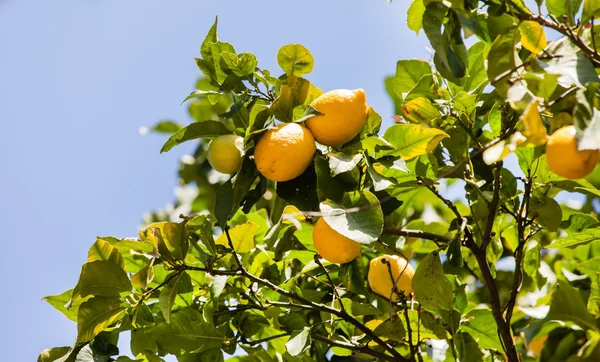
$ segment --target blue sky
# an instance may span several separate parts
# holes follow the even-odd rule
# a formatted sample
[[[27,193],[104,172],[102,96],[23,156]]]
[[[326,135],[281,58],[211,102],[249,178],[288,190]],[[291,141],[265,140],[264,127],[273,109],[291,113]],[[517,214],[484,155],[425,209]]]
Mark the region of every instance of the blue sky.
[[[191,90],[199,73],[193,59],[216,14],[220,16],[220,38],[233,44],[237,50],[256,53],[261,66],[277,73],[276,54],[280,46],[292,42],[304,44],[316,58],[314,72],[307,77],[324,90],[364,87],[369,103],[389,121],[393,109],[383,87],[383,76],[394,73],[397,59],[429,57],[425,38],[410,32],[406,26],[407,1],[355,0],[268,1],[264,0],[185,0],[175,1],[153,0],[0,0],[0,166],[0,220],[3,258],[0,267],[3,283],[0,306],[4,316],[2,361],[34,361],[42,348],[73,344],[77,326],[41,300],[42,296],[60,293],[74,286],[88,249],[98,235],[134,236],[144,211],[162,207],[171,201],[176,183],[176,161],[192,147],[181,146],[166,154],[158,154],[164,138],[156,135],[139,136],[138,129],[165,118],[187,123],[186,107],[179,104]]]

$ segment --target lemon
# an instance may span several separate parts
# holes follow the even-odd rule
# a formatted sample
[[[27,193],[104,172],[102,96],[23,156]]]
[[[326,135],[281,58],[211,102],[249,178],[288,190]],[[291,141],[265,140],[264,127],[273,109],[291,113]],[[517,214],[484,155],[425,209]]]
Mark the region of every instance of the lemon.
[[[318,142],[328,146],[340,146],[354,138],[362,129],[367,119],[367,108],[366,95],[363,89],[352,90],[338,89],[322,94],[311,103],[312,107],[323,115],[314,116],[306,120],[306,125]]]
[[[353,240],[339,233],[329,226],[322,216],[316,223],[313,232],[313,243],[318,252],[323,258],[332,263],[343,264],[351,261],[360,255],[361,249],[361,245]]]
[[[571,125],[556,130],[550,137],[547,143],[546,150],[546,157],[550,170],[556,174],[565,178],[572,179],[579,179],[591,173],[595,167],[599,159],[599,150],[591,150],[577,151],[576,128]]]
[[[371,260],[368,275],[368,281],[371,288],[374,292],[388,299],[391,297],[393,301],[399,301],[398,295],[393,292],[393,283],[388,268],[391,268],[393,278],[396,282],[396,287],[399,292],[403,292],[407,297],[412,291],[412,280],[415,272],[413,268],[405,258],[395,255],[383,255]],[[389,267],[384,261],[389,262]]]
[[[211,166],[218,172],[226,174],[232,174],[238,171],[242,163],[243,138],[233,134],[228,135],[223,135],[216,138],[211,142],[208,149],[207,158]]]
[[[254,153],[254,158],[259,172],[268,179],[280,182],[291,180],[301,175],[308,167],[312,163],[316,149],[315,141],[310,131],[305,127],[296,123],[286,123],[268,131],[261,137],[257,143]]]

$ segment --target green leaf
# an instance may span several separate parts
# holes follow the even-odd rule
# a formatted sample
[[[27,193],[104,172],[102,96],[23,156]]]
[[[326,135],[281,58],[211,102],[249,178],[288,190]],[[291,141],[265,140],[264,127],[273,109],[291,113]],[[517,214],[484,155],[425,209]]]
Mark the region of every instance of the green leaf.
[[[154,132],[161,133],[172,134],[178,131],[182,128],[182,126],[173,121],[167,120],[156,123],[151,129]]]
[[[373,185],[373,189],[375,192],[382,191],[394,185],[394,181],[393,180],[386,177],[377,172],[372,166],[367,167],[367,171],[372,181]]]
[[[544,278],[539,271],[541,260],[540,256],[541,252],[541,246],[537,241],[533,240],[529,242],[529,243],[525,252],[524,262],[523,266],[524,270],[532,279],[535,289],[540,289],[543,285]]]
[[[428,308],[440,308],[446,310],[451,310],[453,301],[452,286],[446,277],[439,257],[437,251],[427,255],[419,264],[414,275],[412,283],[416,298],[423,307]]]
[[[407,21],[409,29],[413,30],[414,32],[418,34],[420,30],[423,26],[423,17],[425,10],[424,0],[414,0],[410,6],[407,12]]]
[[[213,65],[215,70],[216,80],[221,85],[221,89],[228,88],[230,87],[224,87],[230,73],[228,69],[221,66],[221,59],[223,54],[227,53],[231,53],[235,54],[235,49],[230,43],[218,41],[210,44],[210,49],[213,61]]]
[[[579,291],[571,286],[566,280],[559,280],[553,291],[550,305],[550,309],[546,317],[547,321],[553,320],[570,321],[587,330],[588,329],[598,330],[594,317],[587,310],[586,305]]]
[[[469,333],[474,339],[478,341],[479,347],[483,349],[494,349],[498,351],[503,351],[502,345],[499,339],[498,328],[492,313],[489,309],[483,309],[477,308],[470,311],[462,318],[466,321],[460,325],[459,331],[463,331]]]
[[[487,72],[489,81],[493,84],[501,97],[506,97],[510,85],[511,74],[505,74],[521,64],[515,50],[515,28],[509,28],[501,35],[495,39],[488,54],[488,59],[493,59],[493,62],[488,62],[488,67]]]
[[[575,21],[575,16],[579,11],[580,5],[581,7],[582,0],[546,0],[546,5],[548,12],[556,17],[561,21],[563,16],[566,15],[567,17],[567,21],[569,25],[574,25]]]
[[[212,231],[215,219],[212,215],[199,214],[194,216],[188,220],[185,226],[186,230],[193,233],[197,234],[201,243],[205,246],[212,255],[215,255],[217,251]]]
[[[44,349],[40,354],[37,360],[37,362],[52,362],[67,354],[70,350],[72,348],[68,347],[56,347],[54,348]]]
[[[394,320],[385,320],[374,329],[374,333],[378,336],[400,342],[403,342],[406,335],[406,331],[403,323],[398,320],[395,317]]]
[[[522,171],[526,175],[534,175],[537,168],[538,160],[544,153],[544,147],[537,147],[533,148],[529,147],[520,147],[515,150],[515,154],[517,155],[519,165]]]
[[[213,24],[209,30],[202,43],[200,51],[202,56],[206,59],[210,58],[211,56],[210,44],[218,41],[217,31],[218,23],[218,17],[217,15]]]
[[[167,152],[176,146],[187,141],[204,137],[211,138],[231,133],[223,123],[216,121],[212,121],[208,121],[200,122],[196,122],[184,127],[174,134],[166,141],[161,150],[161,153]]]
[[[459,361],[472,362],[479,362],[483,361],[483,354],[480,347],[474,338],[470,334],[463,332],[458,332],[454,337],[454,343],[457,349],[458,353]]]
[[[575,124],[577,131],[577,146],[578,150],[591,150],[600,149],[600,112],[594,105],[597,98],[596,95],[600,87],[600,83],[595,83],[589,85],[585,91],[580,91],[576,93],[577,104],[576,104],[574,113]]]
[[[77,340],[80,343],[90,341],[99,333],[106,329],[125,315],[125,308],[119,298],[109,297],[95,297],[81,304],[79,308],[78,314],[77,331],[78,329]]]
[[[489,51],[489,46],[482,41],[471,46],[468,50],[469,65],[468,68],[468,75],[465,81],[464,90],[469,91],[475,89],[483,83],[487,81],[487,72],[484,64],[484,60],[487,59],[487,54]]]
[[[79,299],[70,303],[73,293],[73,289],[70,289],[59,295],[47,296],[42,299],[47,302],[66,316],[66,317],[75,322],[77,322],[77,315],[79,306],[83,300]]]
[[[301,76],[312,71],[314,64],[314,59],[310,52],[303,46],[299,44],[289,44],[280,48],[277,55],[277,59],[279,66],[283,69],[286,74],[293,76]]]
[[[224,335],[213,326],[205,322],[200,312],[192,308],[185,308],[174,312],[170,324],[164,323],[160,323],[148,330],[147,334],[155,339],[159,347],[168,353],[174,354],[178,354],[183,350],[189,353],[194,353],[213,348],[219,348],[224,340]]]
[[[220,227],[225,230],[228,221],[232,213],[233,205],[233,192],[231,180],[229,180],[224,183],[217,189],[216,198],[216,203],[215,207],[214,214]]]
[[[600,315],[600,273],[596,273],[595,275],[590,276],[591,282],[590,295],[588,299],[587,306],[587,310],[597,319]]]
[[[188,236],[182,223],[166,222],[152,223],[146,231],[147,238],[154,241],[161,256],[170,260],[184,260],[189,248]]]
[[[97,296],[114,297],[123,292],[131,291],[132,287],[131,283],[125,271],[119,265],[109,261],[94,261],[83,265],[77,285],[74,289],[72,299],[76,299],[76,297],[85,297],[90,295]]]
[[[361,295],[368,295],[369,293],[365,286],[365,281],[366,279],[364,271],[364,266],[360,258],[356,258],[350,262],[341,265],[338,274],[341,281],[344,286],[351,292]]]
[[[286,348],[288,353],[292,356],[297,356],[301,354],[310,344],[310,327],[306,327],[303,329],[298,331],[294,331],[291,337],[286,344]]]
[[[580,233],[574,234],[561,238],[557,239],[544,248],[552,248],[556,249],[565,248],[574,248],[580,245],[584,245],[596,240],[600,240],[600,228],[590,228],[585,230]]]
[[[593,17],[597,19],[598,18],[600,17],[600,0],[583,0],[583,10],[581,18],[581,21],[583,25],[587,24],[589,20]]]
[[[301,210],[306,211],[313,211],[318,210],[318,202],[317,177],[314,163],[312,163],[301,175],[294,179],[283,182],[277,182],[276,195]]]
[[[421,78],[426,75],[432,74],[432,70],[430,64],[424,60],[414,59],[408,60],[401,60],[397,62],[396,69],[396,73],[394,79],[394,89],[396,94],[400,99],[404,99],[405,94],[411,91],[418,83]]]
[[[242,77],[252,74],[258,64],[258,62],[253,54],[249,53],[242,53],[238,55],[228,52],[224,52],[221,54],[221,58],[225,63],[230,70],[232,70],[235,75]]]
[[[562,217],[562,210],[557,201],[552,198],[546,197],[545,196],[539,197],[534,195],[534,196],[530,198],[530,211],[531,215],[537,214],[536,221],[542,226],[546,228],[550,231],[555,231],[559,228]]]
[[[442,340],[448,338],[448,334],[442,325],[430,313],[424,313],[419,317],[420,312],[416,310],[408,310],[409,322],[411,329],[411,338],[414,346],[415,345],[427,339],[433,339]],[[400,319],[404,330],[408,331],[408,326],[404,315],[403,313]]]
[[[183,293],[188,293],[192,291],[192,286],[190,277],[185,271],[180,273],[164,286],[160,292],[159,299],[159,306],[167,324],[170,324],[173,305],[178,294]]]
[[[237,225],[229,230],[229,235],[233,244],[234,249],[239,253],[246,253],[250,251],[254,248],[254,237],[258,229],[258,225],[253,222],[247,222],[241,225]],[[216,239],[216,244],[220,244],[230,248],[229,243],[225,231]]]
[[[377,315],[379,315],[383,312],[370,304],[361,303],[357,301],[347,298],[342,298],[342,303],[347,311],[353,316]]]
[[[378,200],[375,195],[368,191],[356,191],[346,193],[341,204],[331,200],[327,200],[320,204],[320,209],[328,225],[341,234],[357,242],[364,244],[369,244],[375,241],[380,236],[383,226],[383,214]],[[353,212],[347,212],[348,209]]]
[[[111,245],[107,242],[100,238],[98,238],[88,252],[88,262],[99,261],[106,260],[104,261],[109,261],[118,265],[125,270],[124,265],[124,260],[117,248]]]
[[[350,171],[355,168],[362,159],[364,155],[358,154],[350,155],[338,152],[329,152],[327,155],[329,159],[329,165],[331,176],[335,176],[342,173]]]
[[[396,124],[387,129],[383,137],[385,140],[394,146],[394,151],[384,151],[384,156],[400,156],[405,160],[409,160],[413,158],[433,151],[440,141],[445,138],[449,137],[446,133],[438,129],[425,127],[413,124]]]
[[[545,72],[549,74],[559,74],[558,83],[564,87],[569,87],[575,85],[582,88],[587,86],[591,83],[600,81],[595,71],[593,64],[586,58],[584,54],[578,52],[578,50],[568,46],[560,47],[560,42],[554,42],[547,51],[556,56],[544,62],[539,61]]]

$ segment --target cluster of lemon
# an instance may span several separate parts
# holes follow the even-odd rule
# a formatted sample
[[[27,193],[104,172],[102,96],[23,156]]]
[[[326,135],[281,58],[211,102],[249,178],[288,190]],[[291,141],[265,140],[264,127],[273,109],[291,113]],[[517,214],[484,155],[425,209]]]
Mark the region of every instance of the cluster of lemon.
[[[268,131],[259,139],[254,150],[254,158],[258,171],[268,179],[279,182],[289,181],[301,175],[312,163],[316,150],[315,141],[327,146],[339,147],[354,138],[361,131],[368,117],[368,111],[365,92],[361,89],[353,90],[339,89],[322,94],[309,105],[320,113],[307,119],[304,126],[298,123],[286,123]],[[407,260],[395,255],[384,255],[371,260],[368,278],[369,284],[375,292],[387,298],[399,301],[398,292],[403,291],[408,295],[412,290],[412,278],[414,270]],[[361,244],[335,231],[322,217],[316,222],[313,232],[313,243],[319,254],[329,262],[340,264],[350,262],[361,254]],[[213,140],[209,146],[207,158],[214,169],[222,173],[233,174],[240,168],[242,161],[243,138],[235,135],[224,135]],[[396,293],[393,287],[392,278],[396,283]]]

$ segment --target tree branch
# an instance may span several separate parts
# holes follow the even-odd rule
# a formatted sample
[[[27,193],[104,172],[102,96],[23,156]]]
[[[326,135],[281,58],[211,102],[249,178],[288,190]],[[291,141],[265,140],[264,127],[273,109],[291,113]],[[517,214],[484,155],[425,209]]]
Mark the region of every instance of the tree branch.
[[[283,306],[288,308],[295,307],[329,313],[338,317],[351,324],[357,328],[386,351],[393,356],[392,360],[400,362],[409,362],[403,356],[390,345],[384,341],[371,330],[344,310],[338,310],[320,303],[316,303],[294,293],[281,288],[268,280],[255,276],[247,271],[237,257],[237,253],[233,250],[234,256],[237,260],[238,266],[238,270],[218,270],[203,268],[192,267],[185,265],[178,266],[177,270],[191,270],[204,271],[212,275],[239,275],[268,288],[290,299],[300,302],[301,304],[288,303],[281,305],[281,302],[270,302],[270,304]],[[225,231],[230,247],[234,246],[226,227]]]
[[[512,332],[510,326],[503,317],[503,313],[498,290],[493,276],[487,260],[485,249],[478,247],[474,240],[473,236],[469,229],[465,227],[464,234],[465,232],[464,244],[475,256],[483,278],[483,281],[487,286],[489,294],[489,301],[492,311],[495,320],[509,361],[514,362],[519,362],[519,357],[512,336]],[[426,187],[440,199],[456,216],[460,220],[464,219],[454,204],[450,201],[442,196],[433,185],[429,185],[419,178],[420,183]]]
[[[515,267],[513,283],[509,299],[503,309],[506,322],[510,325],[517,297],[522,285],[523,277],[523,271],[524,249],[527,239],[525,236],[525,231],[528,225],[528,221],[527,214],[529,210],[529,202],[531,195],[533,182],[530,176],[525,182],[525,189],[520,209],[517,220],[518,234],[518,245],[515,251]]]
[[[494,166],[496,170],[493,188],[493,193],[492,200],[488,206],[489,213],[487,221],[482,240],[481,249],[484,253],[486,251],[487,247],[491,241],[493,236],[493,232],[492,231],[498,207],[501,185],[501,173],[503,165],[503,161],[499,161]]]
[[[362,345],[356,345],[339,341],[333,340],[321,335],[317,334],[312,334],[312,337],[316,340],[318,340],[326,343],[330,346],[334,346],[367,354],[381,359],[387,361],[393,362],[398,360],[393,357],[376,351],[366,346]]]
[[[430,240],[435,242],[446,243],[450,242],[451,238],[443,235],[440,235],[424,231],[419,230],[401,229],[390,227],[386,227],[383,231],[384,234],[418,238]]]
[[[521,20],[536,22],[541,25],[552,29],[566,36],[576,45],[581,49],[584,54],[592,63],[596,68],[600,67],[600,54],[594,49],[587,45],[583,39],[578,34],[574,33],[569,25],[562,23],[549,20],[542,16],[528,13],[519,12],[514,15]]]

